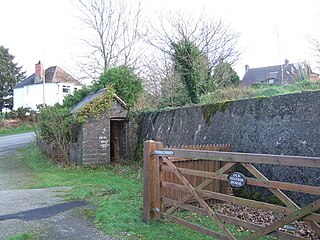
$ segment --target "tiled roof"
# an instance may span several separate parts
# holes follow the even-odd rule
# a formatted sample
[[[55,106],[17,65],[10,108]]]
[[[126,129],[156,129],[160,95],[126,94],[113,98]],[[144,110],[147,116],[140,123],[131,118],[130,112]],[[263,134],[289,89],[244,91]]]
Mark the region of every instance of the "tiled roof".
[[[260,83],[269,79],[273,79],[278,80],[278,84],[291,82],[294,78],[295,74],[297,73],[297,69],[294,64],[286,64],[284,65],[278,65],[265,67],[248,69],[245,74],[242,80],[240,85],[243,86],[248,86],[256,83]]]
[[[94,93],[92,93],[86,96],[83,100],[72,107],[70,111],[72,113],[76,112],[78,110],[104,93],[106,89],[102,89]],[[117,95],[113,95],[114,99],[118,102],[126,109],[128,109],[128,105],[119,97]]]
[[[53,66],[48,68],[45,70],[45,83],[50,83],[54,82],[59,83],[72,83],[76,85],[82,85],[82,84],[65,71],[59,67],[57,66]],[[38,83],[34,83],[35,75],[36,74],[33,74],[28,77],[16,85],[15,88],[20,88],[28,85],[37,84],[42,84],[42,82]]]

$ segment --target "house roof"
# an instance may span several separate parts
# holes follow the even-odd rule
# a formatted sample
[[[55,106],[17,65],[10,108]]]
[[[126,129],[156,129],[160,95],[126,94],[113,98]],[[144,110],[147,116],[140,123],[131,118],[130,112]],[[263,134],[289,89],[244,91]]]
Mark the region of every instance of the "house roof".
[[[240,84],[242,86],[248,86],[256,83],[260,83],[269,79],[282,80],[282,78],[284,82],[289,82],[293,80],[296,73],[297,73],[297,69],[294,64],[291,64],[287,63],[289,64],[270,66],[266,67],[254,68],[248,69],[245,74]]]
[[[77,80],[61,68],[58,66],[51,66],[45,70],[45,83],[72,83],[76,85],[83,85]],[[28,85],[38,84],[42,84],[42,82],[38,83],[35,83],[35,73],[34,73],[16,85],[14,88],[21,88]]]
[[[87,104],[103,94],[105,94],[104,93],[106,89],[102,89],[94,93],[92,93],[88,95],[81,101],[72,107],[70,111],[72,113],[76,112],[78,110]],[[118,96],[115,94],[114,94],[113,98],[122,106],[126,109],[128,109],[129,108],[127,104]]]

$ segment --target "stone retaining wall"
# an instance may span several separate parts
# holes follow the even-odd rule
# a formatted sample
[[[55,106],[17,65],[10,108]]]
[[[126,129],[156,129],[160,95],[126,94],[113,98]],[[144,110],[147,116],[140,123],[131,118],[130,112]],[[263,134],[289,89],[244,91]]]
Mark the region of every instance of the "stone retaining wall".
[[[176,109],[154,112],[144,117],[141,126],[140,144],[144,141],[150,139],[163,142],[165,145],[218,144],[230,143],[233,151],[238,152],[288,155],[320,157],[320,91],[284,95],[267,98],[261,98],[235,101],[209,105],[186,107]],[[258,168],[270,179],[320,186],[320,169],[297,168],[261,165]],[[302,205],[315,199],[309,196],[303,196],[296,194],[290,195]]]

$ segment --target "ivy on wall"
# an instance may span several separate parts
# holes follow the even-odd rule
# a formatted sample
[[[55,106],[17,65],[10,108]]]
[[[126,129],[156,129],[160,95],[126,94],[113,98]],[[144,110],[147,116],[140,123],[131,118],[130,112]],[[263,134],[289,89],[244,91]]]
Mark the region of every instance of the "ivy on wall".
[[[108,110],[110,110],[112,106],[113,98],[115,94],[115,91],[112,86],[108,86],[105,90],[105,92],[99,96],[97,97],[92,101],[86,104],[74,113],[74,118],[76,123],[79,124],[86,122],[90,118],[95,118],[99,117]]]

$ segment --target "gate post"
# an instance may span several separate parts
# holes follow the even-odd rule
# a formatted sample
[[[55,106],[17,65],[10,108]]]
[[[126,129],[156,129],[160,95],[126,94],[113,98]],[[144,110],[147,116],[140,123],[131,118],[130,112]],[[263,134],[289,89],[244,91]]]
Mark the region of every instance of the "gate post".
[[[154,155],[154,150],[163,148],[162,143],[149,140],[144,142],[144,151],[143,168],[144,174],[143,183],[144,187],[143,204],[143,220],[146,222],[156,219],[160,219],[160,208],[161,204],[160,203],[161,199],[160,186],[160,172],[159,157]]]

